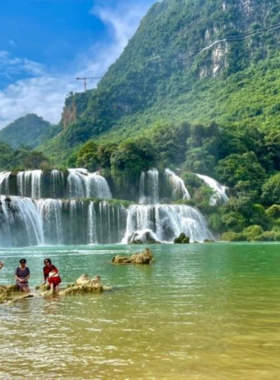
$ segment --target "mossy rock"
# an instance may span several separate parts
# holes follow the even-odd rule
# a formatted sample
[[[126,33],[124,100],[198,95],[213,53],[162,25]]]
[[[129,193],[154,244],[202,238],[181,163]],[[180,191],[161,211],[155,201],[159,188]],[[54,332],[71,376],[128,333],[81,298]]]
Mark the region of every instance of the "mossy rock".
[[[189,237],[184,234],[186,233],[181,233],[179,237],[174,240],[174,244],[188,244],[190,243],[190,239]]]

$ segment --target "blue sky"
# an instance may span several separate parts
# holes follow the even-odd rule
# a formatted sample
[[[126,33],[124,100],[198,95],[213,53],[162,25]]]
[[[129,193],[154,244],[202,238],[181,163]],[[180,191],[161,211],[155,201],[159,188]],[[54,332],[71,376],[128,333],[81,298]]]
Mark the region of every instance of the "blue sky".
[[[118,57],[137,28],[141,19],[156,0],[1,0],[0,11],[0,129],[10,122],[27,113],[33,112],[52,122],[57,122],[60,118],[65,97],[69,91],[82,91],[82,83],[75,80],[76,76],[102,76],[108,68]]]

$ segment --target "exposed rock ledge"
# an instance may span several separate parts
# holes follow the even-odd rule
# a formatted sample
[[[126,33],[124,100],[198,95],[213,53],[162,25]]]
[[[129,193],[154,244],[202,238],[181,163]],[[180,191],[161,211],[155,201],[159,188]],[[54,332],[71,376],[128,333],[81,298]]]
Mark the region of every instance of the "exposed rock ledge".
[[[76,280],[76,282],[70,285],[65,289],[63,289],[57,293],[60,296],[65,296],[78,294],[91,293],[101,293],[107,290],[111,290],[112,288],[102,284],[100,276],[96,276],[91,279],[86,273]],[[37,297],[42,297],[46,296],[53,295],[53,292],[49,290],[49,288],[46,284],[35,288],[41,291],[41,293],[32,294],[28,293],[23,293],[19,291],[16,285],[12,285],[10,286],[0,286],[0,304],[12,304],[21,299]]]
[[[112,263],[117,264],[137,264],[148,265],[153,259],[153,254],[151,250],[147,248],[146,248],[140,253],[135,253],[129,258],[124,256],[118,255],[114,257],[113,256]]]

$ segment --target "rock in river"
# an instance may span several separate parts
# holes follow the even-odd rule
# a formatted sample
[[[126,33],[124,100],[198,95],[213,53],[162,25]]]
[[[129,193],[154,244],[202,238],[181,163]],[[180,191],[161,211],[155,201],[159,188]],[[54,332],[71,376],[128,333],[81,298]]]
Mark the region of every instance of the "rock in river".
[[[147,265],[151,262],[153,258],[153,254],[151,250],[147,248],[146,248],[140,253],[134,253],[130,258],[126,258],[128,257],[118,255],[113,258],[112,261],[115,264],[140,264]]]

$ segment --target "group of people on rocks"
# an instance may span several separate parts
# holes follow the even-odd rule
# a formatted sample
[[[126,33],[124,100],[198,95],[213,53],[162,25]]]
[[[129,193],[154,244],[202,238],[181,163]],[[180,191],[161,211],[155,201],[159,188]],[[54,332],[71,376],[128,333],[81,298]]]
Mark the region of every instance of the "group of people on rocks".
[[[44,279],[43,286],[48,282],[49,286],[52,291],[57,291],[60,283],[61,283],[61,278],[58,270],[52,263],[50,259],[45,259],[44,262],[43,273]],[[30,277],[30,270],[26,265],[27,261],[24,258],[19,261],[20,265],[16,270],[15,273],[16,284],[19,290],[28,293],[30,292],[29,283],[28,281]],[[0,260],[0,272],[3,267],[5,265]]]

